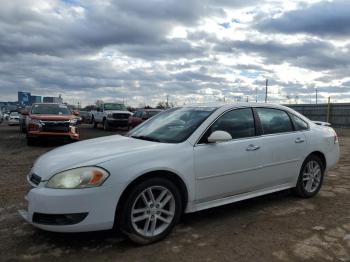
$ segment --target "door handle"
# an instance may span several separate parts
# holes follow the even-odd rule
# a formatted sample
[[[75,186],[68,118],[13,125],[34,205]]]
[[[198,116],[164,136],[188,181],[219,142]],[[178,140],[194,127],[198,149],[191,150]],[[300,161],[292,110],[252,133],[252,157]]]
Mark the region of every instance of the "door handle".
[[[260,146],[255,146],[257,145],[250,144],[246,149],[246,151],[254,151],[260,149]]]
[[[295,140],[295,143],[301,143],[305,141],[305,140],[299,137]]]

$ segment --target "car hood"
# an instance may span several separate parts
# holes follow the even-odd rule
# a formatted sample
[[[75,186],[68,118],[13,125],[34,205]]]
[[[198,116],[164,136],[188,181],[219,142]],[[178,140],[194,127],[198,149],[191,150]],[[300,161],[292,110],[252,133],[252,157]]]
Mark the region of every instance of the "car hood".
[[[67,121],[72,119],[76,117],[77,116],[71,115],[51,115],[48,114],[44,115],[30,115],[31,120],[32,119],[41,120],[46,121],[44,120],[51,121]]]
[[[86,140],[63,146],[55,149],[39,157],[32,168],[31,172],[39,175],[42,179],[44,181],[48,179],[53,175],[57,173],[65,170],[83,166],[98,165],[98,164],[117,157],[122,154],[124,155],[131,154],[136,152],[152,150],[156,148],[160,148],[165,146],[168,144],[146,141],[117,135],[108,136],[99,138]]]

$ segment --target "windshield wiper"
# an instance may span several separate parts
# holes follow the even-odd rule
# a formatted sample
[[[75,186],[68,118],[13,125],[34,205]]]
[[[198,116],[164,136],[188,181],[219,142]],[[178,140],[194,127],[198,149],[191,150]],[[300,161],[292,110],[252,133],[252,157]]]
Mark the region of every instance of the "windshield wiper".
[[[141,135],[143,136],[131,136],[132,138],[139,139],[143,140],[156,142],[160,142],[161,141],[157,139],[152,137]]]

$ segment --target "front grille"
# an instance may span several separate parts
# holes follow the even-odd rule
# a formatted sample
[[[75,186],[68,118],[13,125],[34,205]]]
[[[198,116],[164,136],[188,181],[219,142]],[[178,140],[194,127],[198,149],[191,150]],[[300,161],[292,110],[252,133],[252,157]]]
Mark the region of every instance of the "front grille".
[[[49,214],[39,213],[35,212],[33,215],[33,222],[38,224],[51,225],[71,225],[76,224],[80,222],[85,219],[88,214],[89,213],[83,213],[63,214]]]
[[[41,181],[41,177],[33,173],[33,174],[30,175],[30,179],[29,179],[33,184],[38,185]]]
[[[69,125],[70,125],[69,121],[42,121],[42,131],[47,132],[60,132],[65,133],[69,132]]]
[[[123,119],[127,120],[129,118],[130,114],[122,113],[114,113],[113,116],[114,119]]]

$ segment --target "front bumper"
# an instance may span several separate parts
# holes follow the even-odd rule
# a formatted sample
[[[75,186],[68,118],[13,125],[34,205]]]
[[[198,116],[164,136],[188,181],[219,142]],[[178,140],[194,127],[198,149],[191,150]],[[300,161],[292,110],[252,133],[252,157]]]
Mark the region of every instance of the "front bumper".
[[[19,125],[20,124],[19,120],[15,120],[11,119],[9,120],[8,121],[8,125]]]
[[[76,128],[75,129],[70,131],[71,132],[46,132],[38,130],[39,131],[28,131],[27,133],[27,137],[34,138],[47,137],[45,138],[56,137],[69,138],[73,140],[79,140],[80,138],[80,136]]]
[[[117,203],[120,195],[118,188],[109,186],[101,186],[101,187],[81,189],[52,189],[44,187],[39,187],[31,189],[25,198],[28,203],[27,210],[19,210],[19,214],[29,223],[36,227],[49,231],[58,232],[82,232],[103,230],[107,230],[113,228]],[[71,223],[62,222],[62,217],[68,219],[77,214],[86,214]],[[34,217],[38,214],[45,218],[50,217],[56,218],[50,222],[46,219],[38,219]]]
[[[128,124],[128,119],[110,119],[108,118],[107,120],[108,124],[112,127],[126,127]]]

